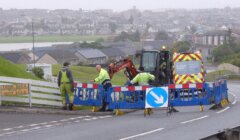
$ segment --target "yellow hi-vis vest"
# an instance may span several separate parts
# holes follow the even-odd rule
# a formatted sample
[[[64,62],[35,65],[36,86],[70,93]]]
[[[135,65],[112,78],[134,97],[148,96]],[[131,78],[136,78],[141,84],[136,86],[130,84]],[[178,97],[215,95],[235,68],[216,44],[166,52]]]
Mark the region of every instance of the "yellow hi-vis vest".
[[[104,80],[109,79],[110,81],[110,78],[108,72],[104,69],[101,68],[100,72],[98,77],[94,79],[94,82],[102,83]]]
[[[61,71],[62,74],[61,77],[62,75],[61,79],[61,83],[69,83],[70,81],[70,80],[67,75],[67,71]]]
[[[149,83],[149,80],[154,80],[155,78],[155,76],[149,73],[143,72],[145,73],[141,73],[137,74],[137,75],[132,81],[131,79],[131,84],[138,83],[138,85],[149,85],[148,81]]]

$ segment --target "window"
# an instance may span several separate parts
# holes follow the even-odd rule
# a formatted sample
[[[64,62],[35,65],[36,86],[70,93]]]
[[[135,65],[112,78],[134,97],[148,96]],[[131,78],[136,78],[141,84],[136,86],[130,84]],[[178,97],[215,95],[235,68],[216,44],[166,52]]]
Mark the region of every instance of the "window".
[[[175,65],[176,74],[182,75],[185,74],[196,74],[201,72],[201,61],[183,61],[181,62],[176,62]]]
[[[151,71],[155,71],[157,60],[156,62],[157,58],[158,52],[145,52],[143,53],[142,62],[142,66],[144,67],[144,71],[151,72]]]

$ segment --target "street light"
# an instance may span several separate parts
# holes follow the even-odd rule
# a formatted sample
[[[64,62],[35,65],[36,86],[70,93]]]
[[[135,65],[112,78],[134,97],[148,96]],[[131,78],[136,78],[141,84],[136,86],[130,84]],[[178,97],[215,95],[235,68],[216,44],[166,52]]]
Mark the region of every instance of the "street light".
[[[33,49],[32,47],[33,58],[34,68],[35,66],[35,56],[34,52],[35,54],[34,41],[34,27],[33,18],[32,21],[32,37]]]

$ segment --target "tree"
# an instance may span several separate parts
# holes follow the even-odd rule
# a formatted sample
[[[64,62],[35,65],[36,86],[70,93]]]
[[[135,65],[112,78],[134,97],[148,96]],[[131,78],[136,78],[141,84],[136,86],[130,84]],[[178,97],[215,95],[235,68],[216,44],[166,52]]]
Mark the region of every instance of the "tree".
[[[116,28],[117,30],[117,26],[114,22],[110,22],[109,24],[109,28],[113,34],[114,32],[115,34]]]
[[[43,79],[44,73],[43,69],[39,67],[34,67],[32,70],[32,71],[34,74],[36,76],[41,79]]]
[[[114,39],[115,42],[120,41],[126,41],[129,37],[129,36],[126,32],[122,31],[120,35],[116,36]]]
[[[227,35],[229,40],[228,41],[227,43],[229,47],[233,47],[232,48],[236,46],[235,41],[235,39],[232,35],[232,31],[229,27],[228,31],[228,35]]]
[[[138,30],[136,32],[130,35],[130,40],[134,41],[135,42],[139,42],[140,40],[140,34]]]
[[[173,46],[170,51],[172,52],[176,52],[174,51],[179,52],[186,52],[190,50],[191,46],[191,44],[187,41],[179,41],[175,43],[174,42]]]
[[[134,20],[133,16],[130,16],[129,20],[128,20],[130,24],[133,24]]]
[[[158,31],[158,32],[155,37],[155,40],[165,40],[169,39],[167,32],[163,31]]]
[[[195,33],[197,31],[197,27],[195,25],[191,25],[193,26],[190,26],[190,29],[191,33]]]
[[[120,41],[124,41],[128,40],[135,41],[135,42],[140,41],[140,34],[138,30],[137,31],[131,34],[128,33],[123,31],[122,33],[121,31],[121,34],[115,37],[114,40],[115,42]]]

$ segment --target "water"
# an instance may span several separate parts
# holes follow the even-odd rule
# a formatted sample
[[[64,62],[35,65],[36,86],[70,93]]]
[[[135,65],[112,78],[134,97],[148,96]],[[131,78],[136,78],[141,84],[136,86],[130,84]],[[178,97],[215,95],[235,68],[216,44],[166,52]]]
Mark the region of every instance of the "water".
[[[18,50],[23,49],[31,50],[33,46],[33,43],[3,43],[1,44],[0,45],[0,51],[14,51]],[[53,45],[54,44],[71,44],[74,42],[45,42],[41,43],[34,43],[34,47],[49,47]]]

